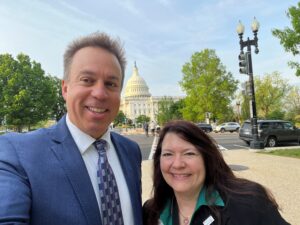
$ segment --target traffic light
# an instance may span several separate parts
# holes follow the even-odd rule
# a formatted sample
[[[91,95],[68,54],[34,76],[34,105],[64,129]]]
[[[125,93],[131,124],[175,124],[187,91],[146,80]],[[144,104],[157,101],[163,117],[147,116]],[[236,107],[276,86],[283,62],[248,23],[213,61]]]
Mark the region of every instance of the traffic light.
[[[239,68],[240,66],[239,72],[243,74],[248,74],[249,70],[248,72],[248,54],[247,52],[245,53],[240,53],[238,59],[239,57]]]

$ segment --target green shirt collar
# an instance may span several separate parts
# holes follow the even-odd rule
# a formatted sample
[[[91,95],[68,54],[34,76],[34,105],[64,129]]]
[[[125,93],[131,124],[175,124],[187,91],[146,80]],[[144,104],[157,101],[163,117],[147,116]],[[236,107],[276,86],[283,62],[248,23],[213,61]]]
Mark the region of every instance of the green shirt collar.
[[[193,214],[203,205],[213,205],[220,206],[224,207],[224,202],[219,194],[219,193],[217,190],[213,191],[210,202],[207,202],[205,197],[206,193],[206,187],[203,187],[200,192],[197,202],[195,210]],[[166,204],[165,208],[164,209],[160,215],[160,221],[161,221],[163,225],[171,225],[173,224],[172,217],[172,201],[173,200],[169,199]]]

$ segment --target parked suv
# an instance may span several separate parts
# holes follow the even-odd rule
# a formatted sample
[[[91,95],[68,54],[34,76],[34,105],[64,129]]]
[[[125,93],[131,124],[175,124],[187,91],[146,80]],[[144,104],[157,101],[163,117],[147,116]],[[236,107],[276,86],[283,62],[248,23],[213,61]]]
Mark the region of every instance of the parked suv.
[[[213,130],[211,125],[206,123],[197,123],[196,125],[200,128],[205,132],[211,132]]]
[[[222,124],[221,124],[217,126],[216,127],[214,131],[217,132],[222,132],[220,133],[229,132],[234,132],[234,131],[238,132],[240,127],[239,123],[235,122],[227,122]]]
[[[259,120],[257,121],[258,127],[258,137],[259,141],[263,141],[265,146],[270,147],[274,147],[278,145],[278,143],[287,142],[295,142],[299,143],[300,137],[300,130],[295,127],[292,123],[288,121],[278,120]],[[251,122],[249,121],[245,121],[241,128],[239,132],[239,138],[246,142],[249,146],[251,140],[253,140]]]

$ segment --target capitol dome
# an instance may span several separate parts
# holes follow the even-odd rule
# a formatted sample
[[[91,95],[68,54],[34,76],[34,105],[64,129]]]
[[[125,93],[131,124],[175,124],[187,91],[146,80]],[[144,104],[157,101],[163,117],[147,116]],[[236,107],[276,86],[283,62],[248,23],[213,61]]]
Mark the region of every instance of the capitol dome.
[[[139,75],[137,65],[136,67],[136,63],[135,63],[132,76],[131,76],[127,82],[125,89],[125,97],[150,97],[151,95],[149,91],[149,89],[144,79]]]

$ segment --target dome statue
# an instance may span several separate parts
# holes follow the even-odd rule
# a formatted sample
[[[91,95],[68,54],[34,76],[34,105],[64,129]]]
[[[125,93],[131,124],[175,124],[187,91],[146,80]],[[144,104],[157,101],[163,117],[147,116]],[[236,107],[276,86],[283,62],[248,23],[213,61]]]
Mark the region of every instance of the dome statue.
[[[125,89],[125,98],[130,97],[150,97],[151,95],[149,91],[149,89],[144,79],[139,75],[137,65],[136,67],[136,63],[135,62],[132,75],[127,82]]]

